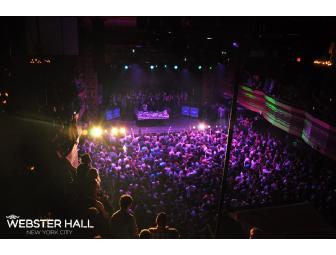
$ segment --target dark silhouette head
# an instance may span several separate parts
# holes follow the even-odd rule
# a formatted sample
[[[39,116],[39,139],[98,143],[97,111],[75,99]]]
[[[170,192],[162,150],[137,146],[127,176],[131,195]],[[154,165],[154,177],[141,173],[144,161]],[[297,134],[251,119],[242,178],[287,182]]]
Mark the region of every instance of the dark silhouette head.
[[[87,153],[86,152],[83,156],[82,154],[81,161],[83,164],[90,164],[92,161],[90,155]]]
[[[120,209],[125,210],[129,209],[132,204],[133,200],[131,196],[127,194],[125,194],[121,196],[119,201]]]
[[[139,238],[142,239],[149,239],[151,238],[151,234],[149,230],[148,229],[145,229],[141,230],[141,231],[139,235]]]
[[[166,213],[162,212],[160,212],[159,214],[158,212],[156,219],[156,223],[158,227],[166,227],[167,223],[167,217]]]
[[[256,227],[252,227],[250,230],[250,237],[248,238],[253,239],[260,239],[264,238],[264,231],[261,229]]]
[[[90,180],[94,180],[99,178],[99,173],[97,169],[93,168],[92,167],[88,173],[88,177]]]

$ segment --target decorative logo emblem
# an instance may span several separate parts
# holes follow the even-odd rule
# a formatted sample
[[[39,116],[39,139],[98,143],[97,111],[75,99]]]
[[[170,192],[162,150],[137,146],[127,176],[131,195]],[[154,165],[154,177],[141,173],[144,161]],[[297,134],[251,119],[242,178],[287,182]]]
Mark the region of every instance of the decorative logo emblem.
[[[17,216],[13,214],[10,215],[5,217],[8,219],[12,220],[20,218],[20,216]]]

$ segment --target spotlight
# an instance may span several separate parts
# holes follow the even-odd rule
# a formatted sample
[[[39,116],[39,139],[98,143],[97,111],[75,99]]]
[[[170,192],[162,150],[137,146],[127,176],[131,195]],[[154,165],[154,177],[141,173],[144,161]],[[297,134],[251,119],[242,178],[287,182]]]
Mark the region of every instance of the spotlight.
[[[121,135],[125,135],[126,133],[126,129],[123,127],[122,126],[119,130],[119,132]]]
[[[212,40],[214,38],[210,37],[205,38],[208,40]]]
[[[27,170],[29,171],[33,171],[31,172],[36,171],[36,166],[32,164],[30,164],[27,166]]]
[[[313,63],[317,65],[327,66],[329,67],[333,65],[333,63],[329,60],[314,60],[314,61]]]
[[[198,129],[202,131],[206,130],[205,129],[205,124],[204,123],[200,123],[198,126]]]
[[[129,68],[128,65],[125,65],[124,68],[126,70]]]
[[[193,126],[193,129],[196,129],[196,126]]]
[[[174,65],[174,69],[177,70],[178,68],[178,66],[176,65]]]
[[[102,136],[103,131],[102,128],[98,127],[93,127],[90,131],[90,135],[93,137],[97,138]]]
[[[211,127],[209,124],[208,126],[209,130]]]
[[[239,44],[237,42],[233,42],[232,45],[234,48],[239,48]]]
[[[105,128],[104,133],[107,133],[109,131],[106,129]]]
[[[165,64],[164,67],[165,68],[169,67]]]
[[[117,136],[118,134],[118,129],[115,127],[114,126],[111,130],[111,134],[114,136]]]
[[[212,70],[212,66],[210,66],[209,69]]]
[[[301,58],[299,57],[297,57],[296,60],[296,62],[300,63],[301,62]]]
[[[132,53],[135,53],[135,49],[132,49]]]
[[[84,136],[87,136],[88,134],[88,132],[85,128],[82,132],[83,137]]]
[[[8,93],[6,92],[5,91],[5,96],[8,97]]]
[[[185,62],[187,62],[187,58],[185,56],[184,61]]]
[[[198,70],[201,70],[202,68],[202,66],[200,64],[198,67]]]
[[[154,65],[150,65],[150,69],[153,70],[154,69]]]

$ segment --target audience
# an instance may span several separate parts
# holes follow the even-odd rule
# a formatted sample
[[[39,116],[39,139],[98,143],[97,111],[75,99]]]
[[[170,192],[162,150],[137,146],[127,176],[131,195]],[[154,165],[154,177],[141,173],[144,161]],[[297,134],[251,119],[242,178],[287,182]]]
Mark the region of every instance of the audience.
[[[151,237],[155,239],[169,239],[178,238],[179,236],[178,231],[174,228],[170,228],[167,224],[167,217],[166,213],[162,212],[158,214],[156,218],[156,226],[154,227],[149,228],[150,234],[151,232]]]
[[[252,227],[250,230],[250,234],[249,238],[252,239],[260,239],[264,238],[264,231],[261,229],[256,227]]]
[[[120,208],[118,211],[113,214],[110,220],[110,234],[112,238],[124,239],[125,238],[138,238],[138,229],[135,218],[129,211],[133,201],[132,197],[129,195],[122,195],[120,198],[119,202]]]
[[[141,231],[139,235],[139,238],[142,239],[150,239],[151,237],[151,233],[148,229],[145,229],[141,230]]]
[[[183,238],[196,238],[209,237],[209,226],[214,229],[220,184],[227,139],[226,127],[218,126],[202,130],[192,129],[178,132],[131,135],[120,138],[112,137],[93,140],[86,138],[80,143],[81,153],[89,153],[92,158],[92,163],[100,172],[102,189],[109,194],[109,202],[114,206],[119,196],[130,193],[134,199],[134,214],[141,229],[148,228],[157,213],[163,211],[168,214],[158,217],[157,230],[167,224],[163,219],[170,218],[172,226],[177,226]],[[255,125],[256,119],[239,117],[234,128],[230,165],[227,181],[227,192],[224,198],[225,208],[233,209],[290,203],[308,200],[318,209],[327,216],[331,216],[335,210],[336,198],[335,194],[336,178],[330,162],[311,149],[300,140],[282,133],[278,130]],[[114,237],[137,237],[137,225],[133,215],[127,212],[132,203],[132,198],[122,196],[128,203],[120,202],[120,210],[111,217],[111,228],[115,230]],[[157,231],[151,232],[154,239]],[[128,221],[124,225],[123,220]],[[112,226],[116,222],[116,228]]]

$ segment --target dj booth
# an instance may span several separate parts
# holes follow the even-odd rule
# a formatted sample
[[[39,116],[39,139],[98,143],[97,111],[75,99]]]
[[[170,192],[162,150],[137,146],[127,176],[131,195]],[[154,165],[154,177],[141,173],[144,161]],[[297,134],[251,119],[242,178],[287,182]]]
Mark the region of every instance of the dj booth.
[[[163,124],[164,121],[169,119],[169,115],[166,109],[163,111],[137,111],[135,112],[136,118],[136,124],[139,125],[144,126],[159,125]]]

